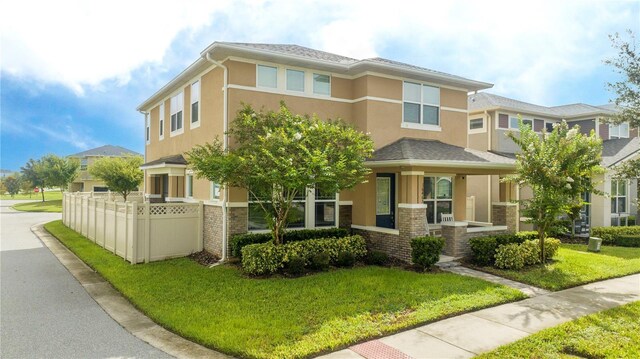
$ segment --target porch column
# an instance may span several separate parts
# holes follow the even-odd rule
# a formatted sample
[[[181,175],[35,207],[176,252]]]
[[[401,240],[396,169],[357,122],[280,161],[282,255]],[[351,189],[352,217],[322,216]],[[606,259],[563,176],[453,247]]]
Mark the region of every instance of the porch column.
[[[509,202],[494,202],[492,205],[492,216],[493,224],[497,226],[507,226],[507,231],[512,232],[517,232],[517,224],[518,220],[517,215],[517,204]]]
[[[455,221],[466,221],[467,189],[467,182],[466,175],[456,175],[454,180],[453,197],[454,217]]]
[[[410,259],[410,239],[427,235],[426,224],[426,213],[427,205],[422,203],[422,191],[424,171],[402,171],[400,181],[400,193],[399,198],[401,203],[398,204],[398,216],[397,221],[399,234],[401,242],[405,243],[409,251],[405,256]]]

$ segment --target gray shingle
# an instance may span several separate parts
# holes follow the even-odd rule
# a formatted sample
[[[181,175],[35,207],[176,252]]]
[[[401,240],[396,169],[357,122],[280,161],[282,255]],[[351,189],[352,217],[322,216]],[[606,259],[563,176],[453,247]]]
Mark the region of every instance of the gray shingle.
[[[430,72],[436,74],[445,75],[450,77],[457,78],[465,80],[463,77],[446,73],[444,72],[434,70],[418,66],[405,63],[378,57],[373,58],[369,58],[362,61],[367,61],[374,62],[402,67],[409,69]]]
[[[224,42],[218,42],[220,43],[234,46],[245,47],[263,50],[304,57],[346,64],[358,62],[359,60],[331,53],[313,49],[293,44],[276,44],[254,43]]]
[[[68,156],[71,157],[75,157],[100,156],[105,156],[114,157],[130,155],[139,156],[143,156],[143,155],[134,151],[125,148],[120,146],[108,145],[103,146],[81,152],[74,154]]]
[[[640,153],[640,138],[636,137],[631,138],[625,138],[608,140],[603,142],[602,161],[603,166],[608,167],[616,164],[620,161],[634,154]]]
[[[600,106],[596,106],[580,103],[550,107],[538,105],[501,96],[484,92],[468,95],[468,107],[469,111],[475,111],[493,108],[502,108],[511,109],[525,113],[534,113],[554,117],[559,119],[577,117],[594,114],[611,115],[615,114],[615,108],[607,105]]]
[[[188,163],[185,158],[181,155],[173,155],[171,156],[162,157],[160,158],[143,164],[142,167],[146,167],[151,166],[163,164],[168,165],[187,165]]]

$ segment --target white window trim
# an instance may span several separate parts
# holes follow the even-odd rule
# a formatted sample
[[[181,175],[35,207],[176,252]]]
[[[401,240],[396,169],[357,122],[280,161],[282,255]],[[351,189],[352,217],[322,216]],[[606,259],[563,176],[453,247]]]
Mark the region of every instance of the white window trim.
[[[486,133],[487,131],[487,122],[485,117],[484,116],[478,117],[473,117],[473,116],[469,119],[468,124],[468,134]],[[472,129],[470,128],[471,124],[471,121],[480,119],[483,120],[482,121],[482,127],[477,129]]]
[[[184,133],[185,122],[184,109],[184,102],[185,95],[184,91],[180,91],[179,93],[174,96],[170,97],[172,98],[181,96],[182,98],[182,103],[183,105],[181,110],[177,110],[173,113],[174,110],[170,104],[170,120],[171,122],[171,117],[181,111],[182,111],[182,127],[178,129],[174,130],[171,130],[171,123],[170,126],[170,137],[173,137]],[[177,128],[177,123],[176,126]]]
[[[434,207],[434,214],[436,221],[435,223],[428,223],[431,229],[439,229],[439,227],[433,227],[436,226],[440,226],[440,223],[437,223],[437,202],[451,202],[451,211],[453,215],[455,212],[455,200],[454,202],[455,194],[455,175],[451,174],[429,174],[425,173],[424,177],[431,177],[436,179],[435,189],[434,196],[437,191],[437,180],[440,178],[449,178],[451,182],[451,199],[440,199],[436,198],[430,199],[424,199],[424,195],[423,193],[422,203],[429,205],[427,202],[433,203]]]
[[[194,177],[192,173],[188,173],[186,174],[185,183],[185,198],[192,199],[193,197],[193,185]],[[191,177],[191,181],[192,183],[190,185],[189,177]],[[189,192],[191,192],[191,195],[189,195]]]
[[[626,135],[624,135],[620,132],[622,123],[620,124],[609,124],[609,139],[629,138],[630,134],[630,127],[628,123],[626,123],[626,129],[627,127]],[[612,128],[614,128],[617,127],[618,129],[618,135],[613,137],[612,132]]]
[[[546,120],[544,120],[544,127],[543,127],[545,131],[547,130],[547,126],[548,124],[552,124],[552,128],[557,122],[558,124],[558,122]],[[551,132],[546,132],[549,133]]]
[[[256,63],[256,82],[255,87],[259,89],[264,89],[271,90],[271,91],[279,89],[281,85],[282,80],[281,82],[280,75],[281,69],[278,65],[269,63]],[[276,86],[274,87],[264,86],[260,86],[259,83],[260,83],[259,79],[260,73],[259,68],[260,66],[267,67],[275,68],[276,70]]]
[[[286,68],[284,72],[285,79],[284,90],[288,93],[292,93],[303,94],[308,92],[307,80],[308,72],[304,70],[295,68]],[[302,91],[288,89],[288,71],[302,72],[303,76],[303,87]]]
[[[442,131],[441,104],[436,104],[426,103],[422,102],[423,96],[423,87],[426,86],[438,88],[441,96],[441,87],[432,84],[416,81],[407,80],[403,80],[402,85],[402,101],[401,103],[402,109],[401,128],[421,130],[432,131],[438,132]],[[415,123],[405,122],[404,117],[404,104],[405,102],[414,104],[418,104],[420,107],[420,123]],[[404,85],[406,82],[420,85],[420,102],[408,101],[404,99]],[[428,124],[422,124],[424,112],[422,105],[433,106],[438,108],[438,125]]]
[[[617,212],[617,205],[615,211],[614,213],[614,208],[609,209],[612,215],[628,214],[630,209],[630,200],[629,202],[630,197],[629,192],[630,194],[630,181],[622,179],[612,179],[611,181],[612,185],[615,181],[617,187],[616,190],[616,195],[614,196],[610,193],[612,199],[616,198],[616,203],[618,198],[625,198],[625,210],[622,212]],[[620,182],[624,182],[625,191],[625,195],[619,195]]]
[[[159,122],[158,120],[159,128],[159,133],[158,131],[159,136],[159,140],[163,140],[164,138],[165,128],[165,107],[164,102],[159,105],[159,118],[158,116]]]
[[[313,71],[311,74],[311,91],[313,95],[325,97],[331,97],[332,81],[332,76],[329,74]],[[315,82],[314,77],[315,75],[326,76],[328,76],[329,80],[329,92],[328,94],[324,94],[315,92]]]
[[[190,91],[190,116],[189,121],[190,129],[194,129],[200,127],[201,121],[202,105],[201,107],[202,101],[201,102],[202,92],[202,85],[201,78],[196,79],[198,80],[192,82],[190,86],[191,86]],[[192,107],[195,102],[198,102],[198,119],[194,122],[191,121],[192,113]],[[193,96],[193,86],[197,83],[199,88],[198,91],[198,97],[197,101],[194,101]]]
[[[220,195],[222,191],[220,185],[213,182],[210,182],[210,194],[209,196],[211,201],[220,201]],[[218,187],[218,196],[216,196],[214,195],[215,191],[215,186],[217,185]]]

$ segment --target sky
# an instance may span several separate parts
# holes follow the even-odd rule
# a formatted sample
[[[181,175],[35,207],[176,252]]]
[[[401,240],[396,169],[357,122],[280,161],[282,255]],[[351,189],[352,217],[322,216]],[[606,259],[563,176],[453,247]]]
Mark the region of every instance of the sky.
[[[282,43],[296,44],[361,59],[378,56],[495,84],[488,92],[547,106],[580,102],[598,105],[609,102],[614,96],[605,85],[619,78],[602,60],[616,56],[608,36],[617,32],[624,35],[627,29],[640,34],[640,0],[466,1],[333,1],[194,1],[137,0],[133,1],[31,0],[3,2],[0,6],[0,168],[18,170],[30,158],[38,158],[49,153],[64,156],[106,144],[118,145],[144,153],[144,116],[136,111],[137,106],[199,57],[201,51],[214,41]]]

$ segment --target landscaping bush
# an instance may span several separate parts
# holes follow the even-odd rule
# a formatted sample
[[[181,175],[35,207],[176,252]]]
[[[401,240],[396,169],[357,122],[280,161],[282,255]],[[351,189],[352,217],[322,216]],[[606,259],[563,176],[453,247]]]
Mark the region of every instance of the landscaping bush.
[[[356,261],[356,259],[354,255],[350,252],[346,251],[343,251],[338,254],[338,256],[336,260],[336,265],[342,267],[353,267]]]
[[[365,258],[365,263],[369,265],[373,265],[382,266],[388,263],[389,259],[389,257],[385,252],[377,251],[370,251]]]
[[[276,246],[272,242],[246,245],[242,250],[242,267],[248,274],[257,275],[272,274],[284,268],[294,256],[304,258],[306,266],[313,266],[313,256],[323,253],[329,257],[328,263],[336,263],[340,253],[344,252],[348,252],[352,254],[356,260],[364,257],[367,253],[365,240],[358,235],[341,238],[315,239],[292,242]]]
[[[497,268],[518,270],[524,268],[524,261],[523,250],[520,244],[514,243],[501,245],[496,252],[495,259],[495,265]]]
[[[620,235],[615,242],[615,245],[625,247],[640,247],[640,235]]]
[[[538,240],[527,240],[520,245],[521,253],[523,260],[525,266],[538,264],[541,263],[540,256],[540,245]],[[548,254],[548,248],[547,251]]]
[[[544,239],[545,245],[545,256],[547,260],[549,260],[553,257],[554,257],[558,250],[560,246],[561,242],[559,239],[549,237]]]
[[[305,261],[305,259],[301,257],[297,256],[292,256],[289,260],[285,268],[285,272],[293,276],[298,276],[304,273]]]
[[[324,252],[320,252],[315,254],[311,256],[310,261],[310,268],[314,270],[323,271],[325,271],[329,269],[330,263],[330,257],[328,253]]]
[[[343,228],[327,228],[323,229],[315,229],[291,230],[284,233],[283,238],[283,243],[284,243],[314,239],[333,238],[342,238],[348,236],[348,231]],[[247,233],[232,236],[230,240],[231,255],[235,257],[242,257],[242,247],[252,244],[266,243],[272,240],[272,233]]]
[[[591,234],[592,236],[601,238],[603,241],[602,243],[606,245],[616,245],[616,240],[621,236],[636,235],[640,235],[640,226],[636,226],[618,227],[596,227],[592,229]]]
[[[470,239],[469,242],[472,253],[472,261],[476,264],[482,266],[489,266],[494,264],[495,260],[495,253],[498,246],[497,241],[495,237],[476,237]]]
[[[429,268],[433,265],[438,262],[440,254],[445,244],[444,238],[432,237],[427,236],[423,237],[419,237],[411,239],[412,259],[413,263],[418,265],[425,269]]]
[[[519,239],[521,239],[525,241],[528,240],[537,240],[538,238],[538,232],[534,231],[523,231],[515,233],[515,236]]]

